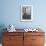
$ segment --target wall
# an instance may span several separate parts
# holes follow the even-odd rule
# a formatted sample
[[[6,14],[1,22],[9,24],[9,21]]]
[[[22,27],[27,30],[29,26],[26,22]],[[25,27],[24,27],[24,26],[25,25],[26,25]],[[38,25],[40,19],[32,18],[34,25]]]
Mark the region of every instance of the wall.
[[[46,18],[46,5],[45,7],[46,1],[44,0],[0,0],[1,7],[0,5],[1,8],[0,11],[1,9],[0,13],[1,11],[0,18],[0,26],[2,24],[6,26],[10,24],[12,24],[17,28],[24,28],[35,27],[39,27],[40,24],[40,27],[44,28],[45,30],[46,26],[46,20],[45,22]],[[32,22],[21,22],[20,19],[21,14],[20,13],[20,9],[21,5],[32,5],[33,7],[33,18]]]

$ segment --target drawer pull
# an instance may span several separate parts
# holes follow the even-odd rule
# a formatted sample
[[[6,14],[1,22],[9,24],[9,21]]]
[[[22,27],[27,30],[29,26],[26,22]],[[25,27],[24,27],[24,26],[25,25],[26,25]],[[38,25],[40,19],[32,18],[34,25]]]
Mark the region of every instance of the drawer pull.
[[[9,40],[13,40],[13,38],[9,38]]]
[[[31,40],[35,40],[37,39],[33,39]]]
[[[8,39],[13,40],[11,38]]]

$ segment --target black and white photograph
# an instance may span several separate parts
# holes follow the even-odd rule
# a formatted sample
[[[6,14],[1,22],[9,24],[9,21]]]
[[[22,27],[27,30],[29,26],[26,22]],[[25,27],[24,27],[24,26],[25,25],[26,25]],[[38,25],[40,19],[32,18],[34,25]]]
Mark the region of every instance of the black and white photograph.
[[[22,6],[21,7],[21,21],[32,21],[32,5],[24,5]]]

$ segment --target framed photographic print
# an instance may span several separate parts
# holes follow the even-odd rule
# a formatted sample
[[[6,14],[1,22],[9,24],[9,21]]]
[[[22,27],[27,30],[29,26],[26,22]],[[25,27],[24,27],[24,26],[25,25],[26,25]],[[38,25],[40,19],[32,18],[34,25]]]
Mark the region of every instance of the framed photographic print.
[[[33,18],[32,12],[33,14],[32,10],[33,11],[32,5],[22,5],[21,8],[21,21],[32,21],[32,16]]]

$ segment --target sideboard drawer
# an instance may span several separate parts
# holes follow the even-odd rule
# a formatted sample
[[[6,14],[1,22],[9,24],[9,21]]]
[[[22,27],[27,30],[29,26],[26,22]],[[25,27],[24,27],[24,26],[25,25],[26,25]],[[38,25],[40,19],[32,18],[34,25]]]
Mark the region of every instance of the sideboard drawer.
[[[24,36],[44,36],[45,33],[43,32],[26,32],[25,31]]]
[[[43,44],[44,42],[44,36],[32,36],[32,43],[35,44]]]
[[[23,36],[23,32],[4,32],[3,35],[8,36]]]

